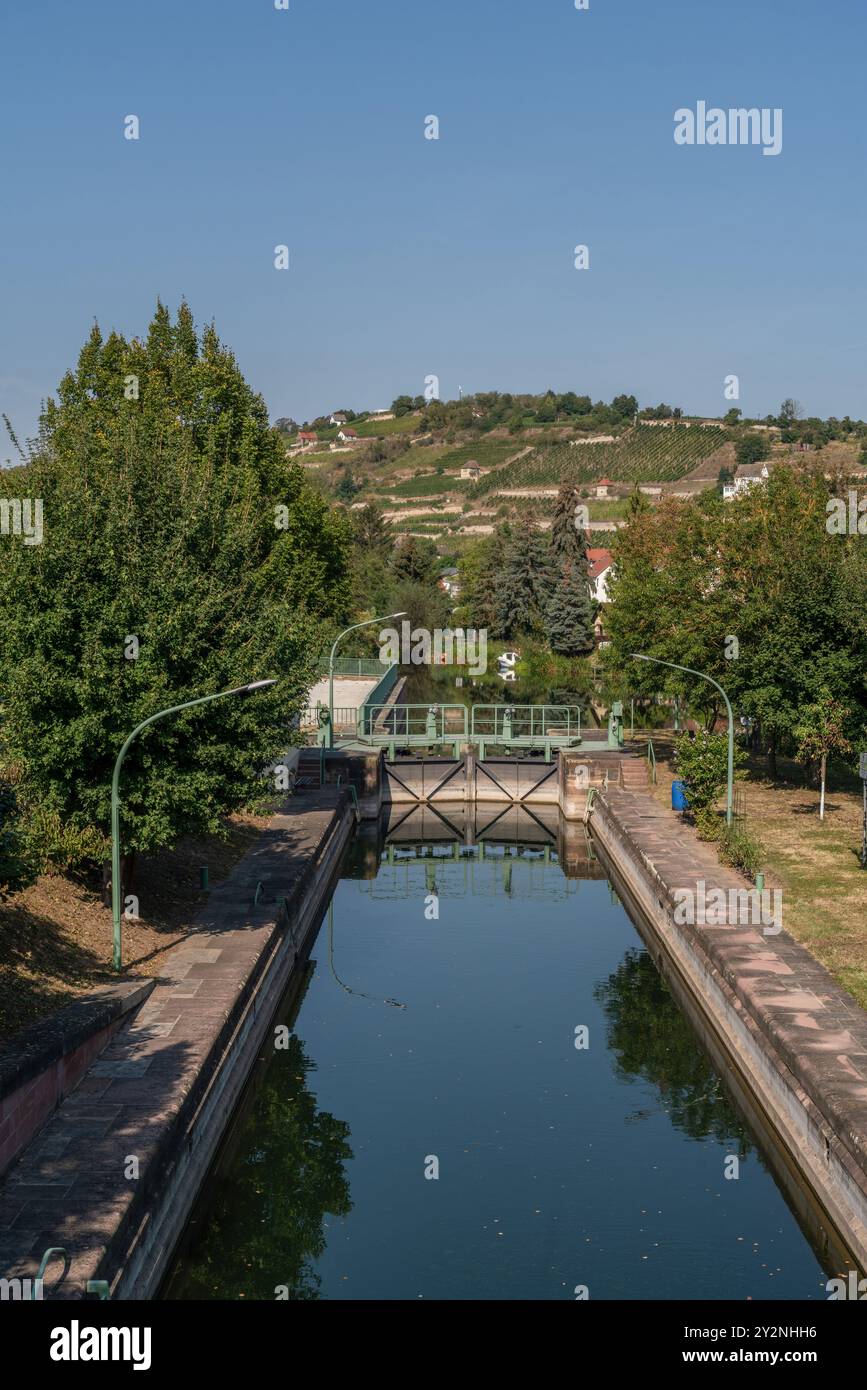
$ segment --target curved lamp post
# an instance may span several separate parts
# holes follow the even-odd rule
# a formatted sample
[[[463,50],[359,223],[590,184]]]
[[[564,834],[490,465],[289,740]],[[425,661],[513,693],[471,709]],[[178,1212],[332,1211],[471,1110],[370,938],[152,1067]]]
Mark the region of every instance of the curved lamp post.
[[[113,961],[113,969],[121,971],[121,925],[120,902],[121,889],[120,874],[120,814],[119,783],[122,764],[129,747],[141,731],[150,724],[162,718],[188,708],[231,696],[246,694],[270,687],[277,683],[274,679],[253,682],[245,686],[189,701],[156,713],[138,724],[126,739],[117,757],[113,774],[111,800],[112,866]]]
[[[732,825],[733,813],[734,749],[734,724],[732,706],[726,693],[718,682],[706,674],[684,666],[654,658],[641,654],[631,653],[632,658],[686,672],[709,682],[719,691],[725,702],[728,718],[728,751],[726,820],[728,825]]]
[[[406,616],[406,610],[381,617],[376,617],[353,625],[339,633],[332,645],[329,662],[329,701],[328,705],[329,713],[328,746],[331,750],[334,746],[333,717],[334,712],[333,701],[333,679],[335,652],[340,640],[351,632],[368,625],[374,625],[395,618]]]

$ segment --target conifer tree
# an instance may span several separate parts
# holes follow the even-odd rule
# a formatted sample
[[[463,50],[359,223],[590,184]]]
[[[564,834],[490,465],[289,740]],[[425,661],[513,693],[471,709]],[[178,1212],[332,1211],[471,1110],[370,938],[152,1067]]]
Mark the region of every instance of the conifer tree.
[[[592,597],[586,571],[578,559],[565,562],[558,584],[552,587],[545,612],[547,636],[552,650],[559,655],[574,657],[589,654],[595,647],[595,622],[597,606]]]
[[[541,632],[544,628],[545,614],[555,576],[547,537],[534,525],[528,522],[515,532],[508,543],[502,566],[496,576],[496,596],[495,605],[497,629],[500,635],[509,636],[524,632]]]

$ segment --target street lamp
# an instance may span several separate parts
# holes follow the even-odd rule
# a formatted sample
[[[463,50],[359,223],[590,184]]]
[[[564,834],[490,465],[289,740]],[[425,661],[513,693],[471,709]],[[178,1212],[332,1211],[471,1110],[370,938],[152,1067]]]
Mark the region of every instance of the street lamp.
[[[270,687],[277,683],[275,679],[254,681],[244,686],[182,703],[154,714],[137,725],[126,739],[117,757],[113,774],[111,800],[112,869],[113,957],[113,967],[117,972],[121,970],[120,859],[120,816],[119,783],[122,763],[130,746],[139,733],[150,724],[162,718],[188,708],[231,696],[246,694]]]
[[[380,617],[376,617],[353,625],[339,633],[334,642],[331,649],[329,664],[329,715],[328,746],[331,750],[334,746],[333,739],[333,676],[335,653],[338,643],[349,633],[362,627],[379,623],[395,618],[407,616],[406,610]]]
[[[643,654],[631,653],[632,658],[686,672],[707,681],[715,687],[724,698],[728,716],[728,749],[726,821],[730,827],[733,817],[734,746],[734,723],[732,707],[728,697],[721,685],[711,677],[691,668],[647,656]]]

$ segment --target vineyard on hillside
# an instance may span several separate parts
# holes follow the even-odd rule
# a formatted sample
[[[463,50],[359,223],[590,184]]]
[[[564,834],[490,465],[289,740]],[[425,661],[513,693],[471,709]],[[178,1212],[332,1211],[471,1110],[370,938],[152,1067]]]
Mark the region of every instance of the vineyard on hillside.
[[[452,475],[429,473],[393,485],[383,484],[377,486],[377,493],[381,496],[393,496],[401,498],[426,498],[441,494],[465,491],[470,485],[468,480],[461,480]]]
[[[606,477],[614,482],[631,483],[675,482],[683,478],[726,442],[726,434],[722,428],[691,426],[656,427],[638,425],[614,442],[584,445],[557,444],[549,448],[541,447],[517,461],[480,480],[470,488],[470,497],[481,497],[494,490],[573,483],[579,486]]]
[[[465,445],[451,449],[437,460],[437,466],[443,466],[446,470],[464,468],[471,460],[483,468],[491,468],[503,463],[506,459],[520,451],[523,445],[512,440],[493,439],[487,440],[481,439],[477,443]]]

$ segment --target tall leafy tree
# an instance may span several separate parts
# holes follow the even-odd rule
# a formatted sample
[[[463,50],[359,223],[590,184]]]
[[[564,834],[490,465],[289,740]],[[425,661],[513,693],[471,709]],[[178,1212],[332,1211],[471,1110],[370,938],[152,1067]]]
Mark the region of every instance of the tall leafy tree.
[[[845,732],[851,712],[830,694],[827,688],[823,688],[818,699],[803,709],[796,731],[798,738],[798,754],[809,763],[818,758],[820,769],[820,797],[819,818],[824,821],[827,768],[829,758],[836,754],[840,755],[850,752],[852,746]]]
[[[773,772],[778,748],[795,749],[802,709],[815,701],[823,688],[851,708],[853,733],[867,721],[867,649],[864,614],[867,572],[857,538],[830,535],[826,529],[828,486],[822,477],[778,467],[768,483],[727,504],[709,492],[694,505],[670,499],[649,513],[632,517],[616,538],[612,602],[607,625],[613,638],[609,658],[629,675],[635,693],[685,691],[696,706],[706,709],[710,728],[721,708],[708,683],[629,660],[634,651],[695,668],[719,680],[738,709],[758,722]]]
[[[0,690],[6,750],[20,768],[25,794],[68,825],[108,832],[112,765],[125,737],[137,723],[163,708],[265,677],[280,682],[268,694],[225,700],[159,722],[144,731],[127,756],[123,778],[123,840],[127,852],[170,846],[185,832],[214,832],[224,814],[246,803],[260,788],[260,770],[284,751],[291,721],[316,673],[323,632],[346,610],[347,520],[310,489],[299,466],[288,463],[278,433],[269,427],[264,401],[252,391],[212,326],[198,334],[185,304],[175,319],[159,304],[144,341],[93,330],[77,361],[45,408],[35,452],[25,471],[28,494],[44,502],[44,538],[41,546],[5,545],[0,552]]]

